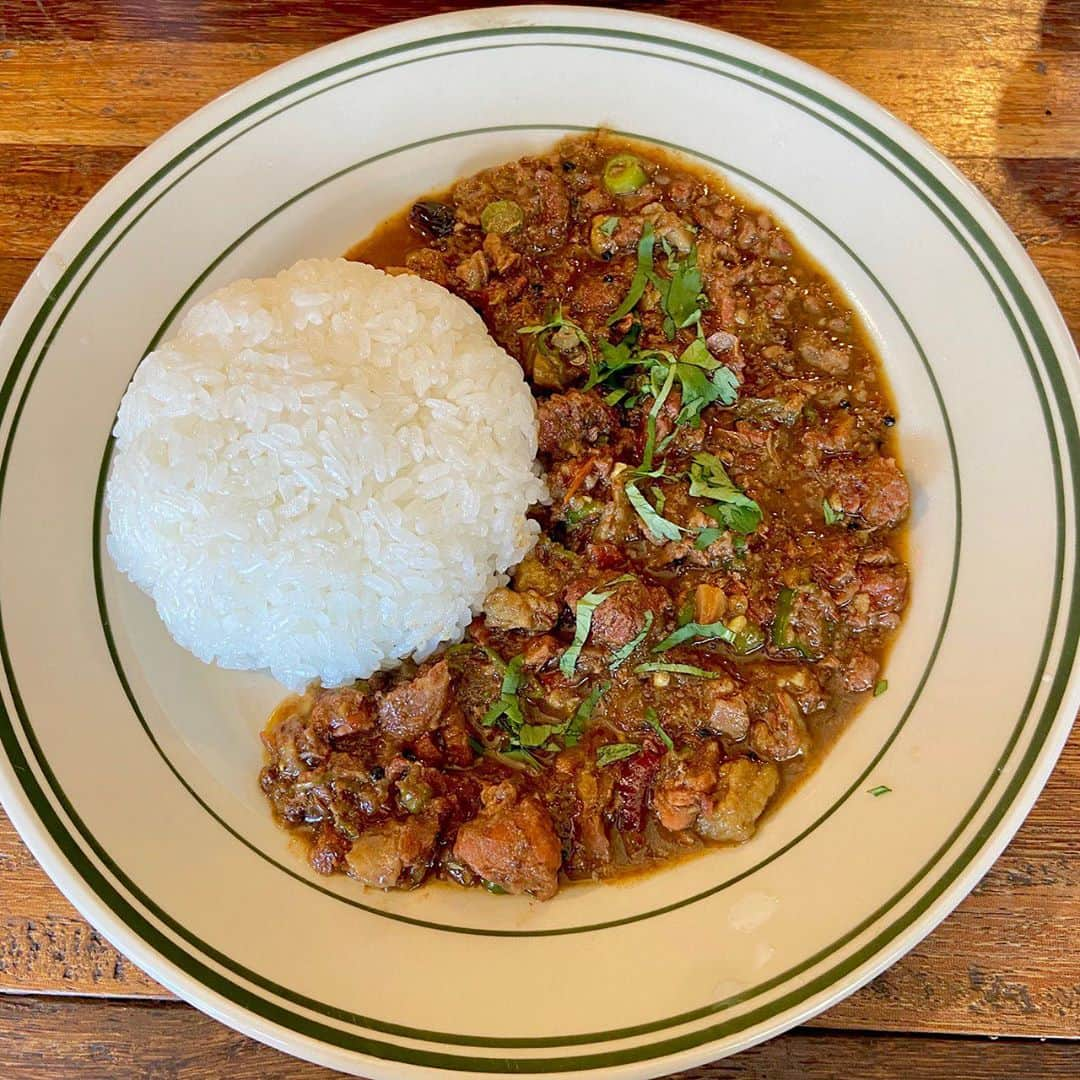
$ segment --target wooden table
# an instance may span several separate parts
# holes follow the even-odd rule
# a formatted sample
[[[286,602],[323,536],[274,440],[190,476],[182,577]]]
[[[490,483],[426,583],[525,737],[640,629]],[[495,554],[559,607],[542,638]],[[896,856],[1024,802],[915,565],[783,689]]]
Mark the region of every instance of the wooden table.
[[[1075,334],[1080,328],[1080,1],[1070,0],[713,0],[625,5],[704,22],[788,51],[846,80],[895,112],[954,160],[998,208],[1044,274]],[[314,46],[391,21],[466,5],[413,2],[154,0],[0,0],[0,312],[58,232],[103,182],[157,135],[231,86]],[[806,1028],[691,1075],[705,1077],[1073,1077],[1080,1076],[1080,1011],[1080,852],[1076,793],[1080,788],[1080,738],[1075,733],[1041,799],[1007,851],[957,912],[903,961]],[[90,928],[51,885],[0,813],[0,1077],[310,1077],[332,1075],[239,1036],[173,999]]]

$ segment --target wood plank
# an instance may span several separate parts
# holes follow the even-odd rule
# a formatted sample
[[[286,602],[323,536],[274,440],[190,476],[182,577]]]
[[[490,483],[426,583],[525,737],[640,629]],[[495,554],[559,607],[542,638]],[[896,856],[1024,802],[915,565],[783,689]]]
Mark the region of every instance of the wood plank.
[[[1071,16],[1072,3],[1043,4],[1043,0],[987,3],[982,0],[914,0],[900,5],[891,0],[747,0],[710,7],[699,0],[672,0],[668,2],[618,3],[613,0],[607,6],[704,22],[782,49],[812,41],[835,47],[860,48],[884,37],[904,49],[938,44],[948,47],[966,47],[973,39],[973,23],[977,25],[977,40],[984,45],[1010,44],[1031,47],[1050,37],[1059,47],[1076,40],[1079,20]],[[132,4],[124,0],[50,0],[43,4],[22,3],[5,13],[7,39],[146,40],[250,41],[301,43],[311,47],[363,30],[415,17],[477,6],[474,0],[452,3],[435,0],[376,0],[328,4],[323,0],[248,0],[243,5],[202,3],[197,0],[157,0],[152,4]]]
[[[305,50],[296,42],[251,44],[151,41],[129,43],[60,41],[14,43],[1,51],[0,88],[19,86],[20,93],[0,95],[0,143],[75,144],[121,146],[148,142],[202,105],[246,79]],[[1070,108],[1069,91],[1080,82],[1080,56],[1072,52],[1014,47],[987,48],[978,43],[960,48],[828,48],[793,44],[789,51],[844,80],[898,114],[947,154],[1080,157],[1080,110]]]
[[[227,1077],[231,1080],[323,1080],[340,1074],[296,1060],[251,1040],[182,1005],[88,1002],[32,997],[0,999],[0,1067],[17,1068],[19,1080],[53,1080],[61,1074],[67,1080],[144,1077]],[[907,1080],[939,1080],[943,1075],[975,1080],[999,1080],[1026,1075],[1044,1080],[1072,1079],[1077,1075],[1080,1047],[1066,1042],[905,1037],[884,1035],[868,1038],[801,1029],[716,1063],[678,1075],[681,1080],[833,1080],[841,1076],[857,1076],[862,1080],[904,1076]]]
[[[943,1032],[1043,1036],[1080,1035],[1080,865],[1075,838],[1075,792],[1080,786],[1080,732],[1077,728],[1044,792],[1016,838],[969,898],[922,944],[867,987],[817,1019],[816,1024],[837,1029]],[[122,996],[169,996],[81,920],[39,869],[6,820],[0,819],[0,990]]]

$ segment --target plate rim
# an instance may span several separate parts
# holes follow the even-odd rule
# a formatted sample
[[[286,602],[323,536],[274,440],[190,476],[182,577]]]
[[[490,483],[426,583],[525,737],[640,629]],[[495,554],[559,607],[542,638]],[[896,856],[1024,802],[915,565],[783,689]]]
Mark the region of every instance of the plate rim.
[[[953,183],[977,198],[976,206],[985,218],[987,210],[991,216],[989,236],[1008,251],[1005,266],[1018,275],[1017,282],[1025,299],[1040,301],[1044,310],[1042,319],[1036,310],[1035,317],[1052,333],[1048,335],[1056,360],[1076,363],[1075,353],[1063,322],[1044,284],[1019,243],[973,185],[907,127],[851,88],[810,66],[743,38],[680,21],[657,17],[581,8],[526,7],[490,9],[484,11],[423,18],[347,38],[302,55],[243,84],[245,90],[257,83],[268,86],[284,81],[288,71],[312,65],[313,58],[332,52],[362,51],[364,44],[373,43],[377,37],[401,36],[405,30],[414,47],[432,43],[423,36],[423,29],[447,26],[465,26],[464,16],[481,16],[483,25],[513,33],[528,28],[543,32],[552,30],[543,20],[550,17],[573,22],[574,31],[585,34],[602,26],[646,29],[667,28],[671,36],[659,44],[678,46],[686,43],[686,37],[711,38],[713,44],[735,42],[744,50],[780,59],[778,67],[794,68],[810,85],[824,83],[831,94],[857,100],[856,116],[868,113],[873,120],[887,121],[901,129],[895,133],[901,146],[915,142],[918,149],[929,153],[936,164],[946,169]],[[1068,686],[1064,687],[1059,707],[1035,759],[990,837],[942,895],[930,903],[928,910],[893,941],[894,949],[877,954],[880,964],[857,983],[842,978],[830,989],[835,996],[821,1004],[814,997],[805,1013],[795,1016],[774,1031],[766,1029],[759,1038],[766,1038],[852,991],[908,949],[949,912],[982,874],[1012,836],[1046,779],[1071,726],[1071,716],[1063,723],[1065,711],[1071,707],[1073,716],[1080,691],[1074,670]],[[23,807],[21,793],[9,789],[6,776],[0,773],[0,795],[14,822],[35,855],[55,880],[62,877],[61,887],[81,911],[88,898],[85,894],[87,883],[68,863],[58,847],[53,851],[53,838],[39,834],[40,821],[28,805]],[[130,185],[135,163],[160,155],[166,144],[177,143],[183,144],[188,131],[202,130],[204,114],[227,103],[234,90],[206,106],[158,139],[106,185],[64,231],[46,256],[58,255],[74,243],[71,238],[77,234],[78,227],[94,220],[103,204],[108,205],[115,193]],[[193,996],[184,975],[173,986],[163,973],[162,966],[169,964],[122,921],[125,933],[108,932],[111,939],[124,941],[124,950],[164,983],[189,1000]],[[708,1041],[699,1046],[697,1056],[690,1050],[647,1060],[642,1067],[664,1060],[669,1063],[676,1060],[688,1065],[693,1060],[707,1060],[714,1055]],[[221,1013],[203,996],[196,1004],[235,1027],[240,1026],[234,1011],[243,1007],[221,1002]],[[36,300],[30,294],[35,283],[32,275],[5,320],[5,331],[17,320],[11,316]],[[248,1031],[257,1037],[296,1053],[296,1036],[292,1033],[283,1041],[270,1029]],[[367,1058],[361,1063],[354,1051],[345,1051],[355,1065],[388,1064],[385,1057]],[[1075,413],[1077,403],[1075,391],[1066,386],[1063,407],[1067,403]],[[114,919],[100,919],[101,911],[89,916],[99,926]],[[637,1066],[620,1065],[617,1070],[641,1071]],[[341,1065],[340,1058],[336,1057],[329,1061],[319,1057],[312,1059]],[[96,895],[87,906],[98,907]],[[141,948],[132,948],[132,935]],[[146,962],[137,956],[146,949]],[[205,984],[197,983],[199,991],[206,991]],[[750,1045],[753,1040],[745,1039],[739,1045]],[[261,108],[262,101],[250,107]],[[18,807],[12,804],[13,793]],[[1062,350],[1062,339],[1068,346]],[[255,1018],[245,1010],[243,1015]]]

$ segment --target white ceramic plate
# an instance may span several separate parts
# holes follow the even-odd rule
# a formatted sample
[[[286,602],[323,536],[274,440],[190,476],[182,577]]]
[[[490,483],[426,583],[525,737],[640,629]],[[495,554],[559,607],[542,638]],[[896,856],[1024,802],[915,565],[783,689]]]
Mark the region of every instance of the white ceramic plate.
[[[255,1037],[329,1066],[387,1078],[428,1070],[658,1075],[729,1053],[804,1020],[868,980],[927,933],[975,883],[1017,828],[1049,773],[1077,706],[1077,358],[1056,308],[1019,245],[976,191],[912,132],[861,96],[812,68],[748,42],[681,23],[578,8],[514,8],[413,22],[347,40],[300,58],[233,91],[160,139],[104,188],[50,250],[12,308],[0,335],[0,632],[3,658],[0,781],[3,804],[39,860],[80,910],[149,973],[200,1008]],[[194,296],[237,276],[268,274],[302,256],[337,254],[416,194],[596,124],[675,147],[712,165],[779,216],[844,285],[879,343],[900,406],[904,461],[914,487],[911,607],[889,665],[890,692],[868,705],[813,778],[744,847],[713,853],[626,885],[570,888],[549,904],[438,887],[407,894],[366,893],[348,879],[317,879],[274,824],[254,781],[261,758],[256,732],[280,691],[269,679],[206,668],[172,644],[146,601],[101,558],[100,495],[115,408],[135,366]]]

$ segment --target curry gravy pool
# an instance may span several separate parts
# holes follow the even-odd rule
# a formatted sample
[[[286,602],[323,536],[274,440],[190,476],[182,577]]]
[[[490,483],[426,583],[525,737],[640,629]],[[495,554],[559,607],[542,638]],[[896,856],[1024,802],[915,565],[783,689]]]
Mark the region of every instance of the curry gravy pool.
[[[312,867],[382,888],[415,887],[432,878],[550,899],[562,882],[618,876],[651,868],[706,846],[747,841],[763,813],[804,779],[841,728],[867,699],[887,688],[881,669],[908,595],[903,540],[910,495],[894,447],[896,415],[878,359],[852,309],[828,277],[768,215],[735,196],[720,178],[654,149],[597,134],[565,140],[550,152],[489,169],[409,205],[349,252],[349,258],[426,277],[464,298],[480,313],[495,340],[521,363],[538,403],[539,456],[552,501],[531,511],[543,534],[506,586],[494,589],[461,643],[344,689],[312,690],[281,705],[266,728],[262,787],[281,823],[304,837]]]

